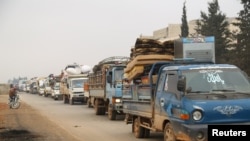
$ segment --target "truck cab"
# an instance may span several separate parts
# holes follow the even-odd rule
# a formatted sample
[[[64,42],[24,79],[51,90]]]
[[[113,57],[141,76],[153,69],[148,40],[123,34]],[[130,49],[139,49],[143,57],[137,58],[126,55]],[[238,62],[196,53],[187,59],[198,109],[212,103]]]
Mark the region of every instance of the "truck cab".
[[[52,90],[51,86],[49,82],[49,78],[46,78],[45,82],[44,80],[44,91],[43,96],[47,97],[50,96],[51,96],[52,92]]]
[[[54,100],[58,100],[62,98],[62,95],[60,93],[60,82],[56,82],[53,86],[52,88],[52,92],[51,96]]]
[[[169,117],[164,119],[170,121],[173,131],[176,134],[172,137],[178,138],[184,135],[191,140],[207,140],[208,124],[249,124],[250,120],[249,118],[250,114],[248,110],[250,106],[249,104],[250,100],[250,84],[240,69],[232,65],[219,65],[213,64],[215,65],[201,65],[179,66],[167,67],[163,69],[156,90],[156,97],[155,114],[157,115],[155,119],[159,119],[157,116],[167,116]],[[164,123],[166,121],[156,120],[156,122]]]
[[[124,115],[123,111],[122,110],[122,104],[121,100],[122,96],[122,82],[124,71],[125,66],[126,68],[126,64],[129,59],[129,57],[121,56],[111,56],[113,57],[106,58],[98,63],[93,69],[93,72],[89,74],[88,89],[89,95],[88,106],[90,107],[94,107],[95,113],[97,115],[104,115],[108,112],[108,118],[111,120],[115,120],[118,114],[119,115]]]
[[[250,123],[250,119],[248,118],[250,115],[249,109],[250,105],[250,83],[244,73],[237,66],[226,64],[197,64],[183,65],[167,64],[160,69],[155,87],[136,86],[132,88],[131,99],[140,99],[135,102],[134,101],[123,99],[126,114],[128,112],[126,120],[133,124],[133,129],[136,137],[145,137],[149,135],[149,130],[164,132],[164,140],[168,141],[171,138],[176,140],[191,141],[206,141],[208,137],[208,125],[219,124],[225,125],[230,124],[245,125]],[[153,94],[149,92],[153,90]]]
[[[88,79],[87,76],[87,74],[78,74],[80,75],[74,74],[76,75],[70,75],[65,79],[61,82],[60,87],[60,92],[63,96],[64,103],[70,103],[72,106],[75,102],[79,102],[83,103],[87,102],[87,98],[84,93],[84,83],[86,83]]]

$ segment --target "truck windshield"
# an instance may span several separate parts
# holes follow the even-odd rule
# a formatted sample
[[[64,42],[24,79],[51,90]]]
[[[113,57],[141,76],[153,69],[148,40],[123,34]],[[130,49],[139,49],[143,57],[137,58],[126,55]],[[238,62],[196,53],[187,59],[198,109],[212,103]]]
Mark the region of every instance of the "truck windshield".
[[[217,69],[196,69],[184,71],[183,72],[182,74],[186,76],[186,87],[188,92],[206,93],[209,92],[209,93],[214,92],[236,92],[249,93],[250,95],[250,84],[248,79],[239,69],[235,68],[219,68]]]
[[[72,87],[75,88],[83,88],[83,84],[84,80],[82,79],[78,79],[80,80],[73,80],[72,83]]]
[[[122,75],[124,71],[122,70],[115,70],[114,73],[114,77],[115,81],[121,81],[122,79]]]
[[[60,83],[56,83],[54,86],[55,91],[56,90],[59,90],[60,88]]]

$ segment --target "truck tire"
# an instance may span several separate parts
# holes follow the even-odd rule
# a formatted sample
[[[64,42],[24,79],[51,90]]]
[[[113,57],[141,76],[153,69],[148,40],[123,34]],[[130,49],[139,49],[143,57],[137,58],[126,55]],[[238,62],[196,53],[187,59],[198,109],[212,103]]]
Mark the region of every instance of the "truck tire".
[[[150,136],[150,130],[145,128],[144,129],[144,138],[149,138]]]
[[[105,115],[106,113],[106,109],[107,108],[103,107],[99,109],[101,109],[100,115]]]
[[[140,124],[139,118],[135,118],[132,125],[133,127],[133,132],[135,137],[138,138],[143,138],[144,136],[144,134],[145,128],[141,127]]]
[[[115,120],[116,118],[116,111],[112,109],[112,105],[109,105],[108,108],[108,118],[111,120]]]
[[[73,99],[69,99],[69,101],[70,105],[74,105],[74,99],[72,98]]]
[[[99,104],[98,100],[99,102],[98,98],[96,101],[95,99],[94,105],[95,103],[94,107],[96,116],[97,115],[100,115],[101,114],[101,110],[100,112],[101,108],[100,109]]]
[[[171,124],[169,123],[168,122],[165,126],[164,131],[164,141],[176,141],[176,137],[175,137],[173,129]]]
[[[92,107],[90,97],[87,101],[87,105],[89,109],[90,108]]]
[[[64,94],[63,97],[64,104],[67,104],[69,102],[66,96]]]

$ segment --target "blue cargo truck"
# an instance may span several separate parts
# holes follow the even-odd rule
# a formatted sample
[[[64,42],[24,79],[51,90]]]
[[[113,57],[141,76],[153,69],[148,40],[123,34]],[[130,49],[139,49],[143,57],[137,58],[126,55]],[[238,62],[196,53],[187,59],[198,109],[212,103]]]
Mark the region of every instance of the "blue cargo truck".
[[[195,42],[191,43],[189,38],[188,45],[191,49],[180,49],[185,52],[178,54],[188,54],[190,55],[188,59],[186,57],[180,56],[178,58],[182,57],[182,59],[173,59],[169,61],[157,62],[145,65],[143,71],[137,75],[132,79],[124,78],[124,81],[129,82],[129,84],[123,84],[123,92],[122,101],[126,124],[132,124],[132,131],[136,138],[146,138],[150,136],[150,131],[157,132],[162,132],[164,135],[164,141],[174,141],[178,140],[183,141],[208,141],[208,125],[218,124],[227,125],[235,124],[240,125],[250,124],[250,86],[247,75],[236,66],[228,64],[215,64],[214,59],[208,56],[198,60],[198,54],[208,54],[193,48],[192,45],[197,46]],[[181,43],[176,43],[174,48],[181,48],[185,47],[187,39],[183,38],[175,42],[183,42]]]
[[[111,120],[115,120],[117,115],[123,115],[121,99],[122,93],[122,87],[121,89],[122,82],[122,78],[127,61],[128,63],[129,57],[123,56],[113,56],[105,59],[101,61],[96,65],[93,68],[93,72],[89,74],[88,79],[88,86],[87,91],[89,94],[88,103],[88,107],[94,107],[95,113],[97,115],[104,115],[108,112],[108,118]]]

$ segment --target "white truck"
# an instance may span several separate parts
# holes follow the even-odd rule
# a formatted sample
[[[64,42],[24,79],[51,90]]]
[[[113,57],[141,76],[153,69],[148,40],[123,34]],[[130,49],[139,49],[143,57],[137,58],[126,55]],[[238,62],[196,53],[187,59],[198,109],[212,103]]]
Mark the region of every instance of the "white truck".
[[[48,97],[49,95],[50,97],[52,93],[52,89],[49,82],[49,78],[47,76],[44,82],[44,92],[43,96]]]
[[[53,80],[51,82],[51,98],[53,98],[55,100],[62,100],[62,94],[60,92],[60,87],[61,75],[55,75],[57,76],[53,76]]]
[[[40,77],[38,78],[37,79],[38,93],[40,96],[44,95],[45,91],[45,82],[46,78],[44,77]]]
[[[88,98],[84,93],[84,89],[83,87],[85,82],[87,82],[88,78],[88,74],[69,74],[63,77],[62,78],[60,84],[60,94],[62,94],[63,100],[65,104],[68,103],[72,105],[76,102],[86,103],[88,99]]]

